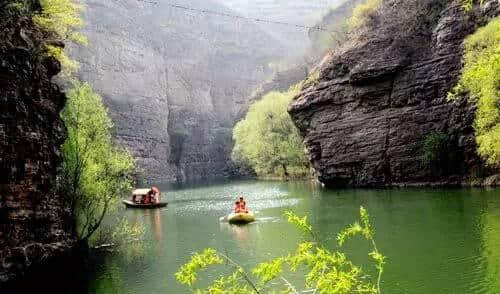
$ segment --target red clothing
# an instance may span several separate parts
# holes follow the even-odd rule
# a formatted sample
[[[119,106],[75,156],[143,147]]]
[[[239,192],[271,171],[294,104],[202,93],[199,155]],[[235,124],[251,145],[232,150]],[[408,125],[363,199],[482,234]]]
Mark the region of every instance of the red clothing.
[[[249,211],[246,208],[246,202],[244,201],[239,201],[235,203],[235,213],[243,213],[243,212],[247,213]]]

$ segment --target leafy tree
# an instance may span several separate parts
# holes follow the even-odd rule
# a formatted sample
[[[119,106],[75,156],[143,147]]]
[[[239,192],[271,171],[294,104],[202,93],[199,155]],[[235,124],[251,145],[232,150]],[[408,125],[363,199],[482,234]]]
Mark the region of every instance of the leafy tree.
[[[233,131],[233,137],[235,144],[232,157],[234,161],[247,163],[261,176],[305,176],[308,172],[308,165],[304,151],[302,140],[287,111],[288,104],[298,92],[300,86],[293,86],[288,92],[270,92],[251,106],[245,118],[236,125]]]
[[[192,289],[194,293],[279,293],[302,293],[306,292],[317,293],[381,293],[380,285],[386,259],[378,250],[374,237],[375,233],[366,210],[361,206],[360,211],[360,221],[355,222],[337,234],[338,250],[331,250],[321,245],[312,227],[307,221],[307,217],[300,217],[289,211],[285,215],[289,223],[293,224],[305,233],[309,240],[299,243],[295,252],[259,264],[251,271],[247,271],[227,256],[210,248],[193,255],[190,261],[182,266],[176,273],[176,280]],[[341,249],[348,240],[356,236],[360,236],[367,239],[373,249],[368,255],[373,263],[377,273],[376,277],[369,279],[360,267],[355,265]],[[206,288],[195,288],[194,286],[198,279],[199,272],[211,266],[224,264],[225,263],[235,269],[233,273],[218,278]],[[295,273],[300,268],[306,269],[304,290],[298,290],[298,286],[291,284],[285,276],[285,269]]]
[[[132,188],[132,177],[134,169],[134,161],[129,153],[115,146],[111,140],[112,123],[99,95],[94,92],[88,83],[75,82],[73,88],[67,92],[68,100],[61,114],[67,128],[68,136],[62,148],[63,156],[63,170],[60,180],[61,195],[66,195],[68,202],[72,209],[76,222],[75,227],[78,238],[83,241],[87,241],[98,229],[104,217],[121,195]]]
[[[457,85],[449,94],[449,98],[453,99],[457,95],[465,92],[469,92],[471,97],[477,106],[476,115],[474,124],[476,135],[476,140],[478,147],[478,154],[486,160],[487,164],[497,167],[500,166],[500,48],[500,17],[496,17],[485,26],[479,29],[473,34],[466,38],[465,43],[464,65],[460,79]]]

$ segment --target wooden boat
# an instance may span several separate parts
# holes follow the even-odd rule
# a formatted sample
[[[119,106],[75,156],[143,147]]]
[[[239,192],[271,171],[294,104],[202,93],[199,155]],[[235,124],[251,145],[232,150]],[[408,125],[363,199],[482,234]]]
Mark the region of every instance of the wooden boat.
[[[122,201],[128,209],[129,208],[135,208],[148,209],[161,208],[167,206],[168,202],[149,203],[147,204],[136,203],[129,200],[122,200]]]
[[[132,192],[132,200],[122,200],[122,201],[128,209],[129,208],[136,208],[149,209],[160,208],[164,207],[169,203],[165,202],[162,202],[158,201],[160,194],[159,188],[153,187],[150,190],[149,188],[143,189],[137,189],[133,191]],[[144,200],[146,196],[151,190],[156,193],[157,193],[155,199],[150,200],[153,202],[145,203],[141,203],[140,200],[136,202],[136,199],[140,199]]]
[[[255,221],[255,216],[253,212],[250,212],[246,213],[232,213],[230,214],[226,217],[228,222],[231,223],[237,223],[242,224],[249,223]]]

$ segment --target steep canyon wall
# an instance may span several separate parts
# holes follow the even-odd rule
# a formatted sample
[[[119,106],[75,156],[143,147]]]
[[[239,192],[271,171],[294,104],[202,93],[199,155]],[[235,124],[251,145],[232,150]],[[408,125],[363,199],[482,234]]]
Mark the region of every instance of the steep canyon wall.
[[[483,163],[476,154],[473,124],[474,108],[465,96],[452,103],[447,101],[447,93],[456,83],[460,73],[464,38],[491,17],[499,14],[499,1],[487,1],[481,6],[470,12],[464,12],[460,1],[414,0],[386,0],[375,14],[369,18],[366,26],[360,29],[351,41],[325,58],[320,68],[320,77],[315,85],[304,90],[290,106],[289,112],[303,136],[311,162],[318,175],[319,180],[328,186],[347,186],[440,185],[461,185],[474,175],[483,173]],[[424,138],[433,132],[440,132],[446,136],[448,149],[436,169],[423,167],[421,154]]]
[[[288,80],[299,81],[307,75],[307,68],[287,70],[275,76],[270,64],[292,56],[301,56],[296,44],[309,45],[308,31],[300,28],[262,23],[172,7],[169,2],[155,1],[121,0],[111,1],[82,0],[87,7],[84,16],[87,24],[83,31],[89,38],[89,47],[72,48],[71,54],[82,63],[79,73],[82,80],[89,81],[104,98],[116,125],[115,138],[129,149],[139,160],[139,165],[143,170],[142,177],[150,181],[198,179],[202,178],[238,176],[247,173],[233,164],[230,158],[232,147],[232,129],[237,120],[242,118],[259,91],[259,85],[266,81],[278,81],[287,87]],[[338,1],[323,1],[317,4],[299,0],[291,7],[269,1],[252,2],[238,1],[177,1],[179,5],[196,9],[310,25],[329,9],[329,5]]]
[[[239,173],[230,161],[232,142],[232,128],[235,121],[248,108],[250,92],[271,73],[267,65],[272,60],[282,56],[283,48],[270,36],[253,24],[175,8],[161,2],[153,3],[133,0],[115,1],[103,1],[84,0],[87,9],[84,15],[87,25],[83,33],[89,37],[89,47],[73,48],[72,53],[81,63],[80,76],[84,81],[89,81],[104,98],[116,125],[115,137],[139,158],[139,166],[143,168],[143,177],[151,181],[164,180],[179,180],[218,177],[228,177]],[[215,2],[198,0],[186,2],[190,7],[230,12],[227,8]]]
[[[50,79],[60,71],[60,65],[55,59],[40,55],[40,49],[47,40],[35,26],[29,17],[11,16],[7,17],[2,9],[0,14],[0,110],[0,288],[4,283],[24,274],[30,266],[45,263],[53,257],[68,251],[72,246],[74,241],[71,228],[70,214],[60,196],[52,192],[61,159],[60,147],[65,137],[65,130],[59,114],[67,98]],[[37,1],[32,1],[36,7]]]

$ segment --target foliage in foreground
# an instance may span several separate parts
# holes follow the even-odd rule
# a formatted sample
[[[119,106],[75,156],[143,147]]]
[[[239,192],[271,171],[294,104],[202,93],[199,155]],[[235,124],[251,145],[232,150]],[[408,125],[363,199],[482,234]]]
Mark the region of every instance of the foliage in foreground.
[[[182,266],[176,273],[176,279],[181,283],[189,287],[195,293],[283,293],[300,293],[307,291],[314,293],[381,293],[380,284],[386,259],[378,250],[374,238],[375,233],[366,210],[361,206],[360,211],[360,221],[355,222],[337,234],[338,249],[334,250],[328,249],[321,245],[306,217],[300,217],[291,212],[284,213],[288,221],[309,236],[310,240],[299,243],[295,252],[259,264],[251,271],[246,270],[225,255],[210,248],[193,255],[190,261]],[[376,269],[377,277],[367,278],[366,274],[360,267],[353,264],[341,249],[346,242],[355,236],[361,236],[370,242],[373,250],[368,254]],[[211,266],[227,264],[234,269],[232,273],[214,280],[207,288],[198,288],[194,286],[198,279],[199,273]],[[287,270],[294,272],[300,269],[306,269],[304,290],[299,289],[297,285],[293,285],[284,277]]]
[[[134,170],[134,161],[130,154],[114,145],[111,138],[112,123],[99,95],[94,92],[89,84],[75,82],[73,88],[68,91],[67,95],[68,99],[66,105],[61,114],[67,128],[68,136],[62,148],[63,156],[63,169],[60,179],[59,186],[61,190],[61,195],[66,195],[68,202],[72,209],[76,220],[76,228],[78,239],[87,241],[98,229],[104,217],[121,195],[132,188],[132,177]]]
[[[72,0],[39,0],[42,8],[40,12],[33,16],[33,21],[41,28],[47,32],[53,34],[58,38],[64,41],[70,41],[82,45],[86,45],[88,41],[86,37],[76,31],[78,29],[83,27],[84,23],[80,15],[80,14],[84,8],[82,5],[77,4]],[[47,54],[57,59],[62,64],[62,74],[68,78],[78,69],[78,63],[68,57],[62,48],[51,45],[46,45]]]
[[[461,77],[457,85],[452,91],[449,96],[451,98],[463,92],[469,92],[477,107],[474,125],[476,134],[476,140],[478,147],[478,154],[486,160],[487,164],[494,166],[500,166],[500,17],[496,17],[485,26],[479,29],[473,34],[466,38],[465,43],[464,65]]]
[[[251,106],[245,118],[236,125],[233,131],[233,138],[235,142],[232,157],[235,162],[247,163],[256,171],[259,176],[302,177],[308,175],[308,163],[304,151],[304,147],[300,136],[287,111],[288,105],[299,90],[299,86],[295,86],[286,92],[270,92]]]

